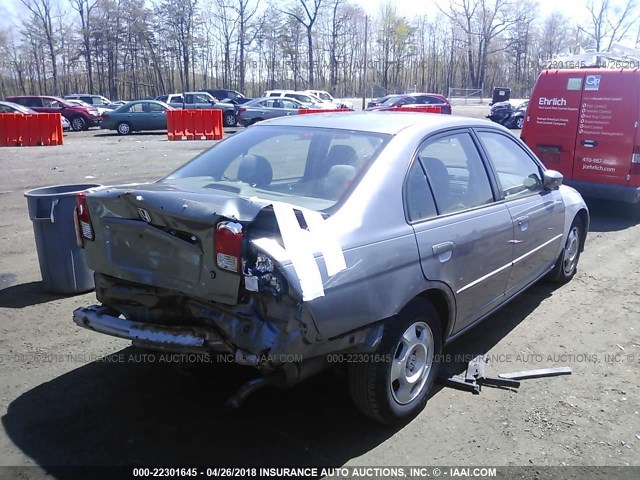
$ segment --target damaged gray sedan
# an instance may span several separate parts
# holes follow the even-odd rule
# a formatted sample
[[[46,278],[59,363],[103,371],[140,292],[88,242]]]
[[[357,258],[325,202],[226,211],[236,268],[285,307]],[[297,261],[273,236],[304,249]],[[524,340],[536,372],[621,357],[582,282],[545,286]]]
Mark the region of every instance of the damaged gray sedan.
[[[367,112],[306,115],[263,122],[220,142],[168,176],[151,184],[104,187],[77,196],[77,234],[95,275],[98,304],[74,311],[76,325],[129,340],[141,347],[176,352],[218,352],[257,369],[257,377],[231,399],[236,405],[250,392],[265,384],[291,385],[337,363],[347,367],[353,402],[367,415],[383,423],[405,422],[421,411],[437,375],[443,344],[463,333],[542,277],[568,282],[575,273],[590,221],[587,207],[577,191],[562,185],[562,175],[544,167],[525,145],[502,127],[486,121],[419,113]]]

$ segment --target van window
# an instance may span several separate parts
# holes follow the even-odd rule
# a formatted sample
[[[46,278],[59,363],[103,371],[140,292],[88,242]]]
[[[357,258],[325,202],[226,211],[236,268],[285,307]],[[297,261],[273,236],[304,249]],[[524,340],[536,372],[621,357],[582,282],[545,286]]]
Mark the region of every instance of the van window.
[[[503,134],[481,131],[477,133],[496,171],[500,185],[506,199],[522,196],[543,190],[543,184],[541,170],[531,157],[512,139]]]
[[[29,98],[18,99],[17,102],[28,107],[42,107],[43,105],[42,99],[37,97],[27,97]]]
[[[474,142],[468,133],[457,133],[429,140],[419,149],[418,156],[426,173],[434,194],[439,213],[450,213],[487,204],[493,202],[493,194],[487,174]]]

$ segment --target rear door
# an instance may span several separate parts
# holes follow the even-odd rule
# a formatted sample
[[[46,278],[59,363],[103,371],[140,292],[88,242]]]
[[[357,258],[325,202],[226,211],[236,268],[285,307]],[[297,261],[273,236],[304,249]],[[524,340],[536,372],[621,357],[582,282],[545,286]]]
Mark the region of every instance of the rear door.
[[[583,70],[565,70],[561,71],[545,71],[541,73],[534,87],[526,115],[521,136],[526,143],[547,167],[559,171],[567,179],[573,178],[574,149],[580,116],[582,92],[585,74]]]
[[[456,296],[457,310],[455,331],[462,329],[494,308],[502,302],[510,270],[513,252],[511,216],[505,204],[494,202],[494,193],[486,170],[470,132],[466,130],[458,130],[427,139],[419,149],[416,160],[411,168],[406,186],[406,196],[407,214],[415,232],[423,273],[427,279],[446,283]]]
[[[580,114],[580,121],[575,144],[575,160],[572,179],[579,181],[617,185],[627,185],[631,159],[634,147],[640,101],[640,78],[638,72],[631,70],[622,71],[588,70],[585,75]]]

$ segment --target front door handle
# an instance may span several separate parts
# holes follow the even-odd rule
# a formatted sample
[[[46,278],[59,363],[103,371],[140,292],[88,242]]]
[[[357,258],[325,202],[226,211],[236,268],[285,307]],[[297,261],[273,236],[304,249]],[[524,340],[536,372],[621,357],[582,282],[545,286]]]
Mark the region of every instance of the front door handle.
[[[524,215],[526,216],[517,217],[516,221],[521,231],[526,231],[528,228],[529,220],[529,216]]]
[[[453,242],[449,241],[441,243],[432,246],[433,255],[437,256],[440,262],[443,263],[447,261],[452,257],[452,253],[455,246]]]

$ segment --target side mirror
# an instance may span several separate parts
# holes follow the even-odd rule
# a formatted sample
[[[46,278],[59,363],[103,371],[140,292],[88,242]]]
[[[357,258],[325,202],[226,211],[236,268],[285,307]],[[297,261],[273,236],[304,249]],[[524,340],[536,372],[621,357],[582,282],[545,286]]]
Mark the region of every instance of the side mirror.
[[[546,190],[557,190],[563,182],[563,176],[560,172],[553,170],[546,170],[543,174],[543,185]]]

